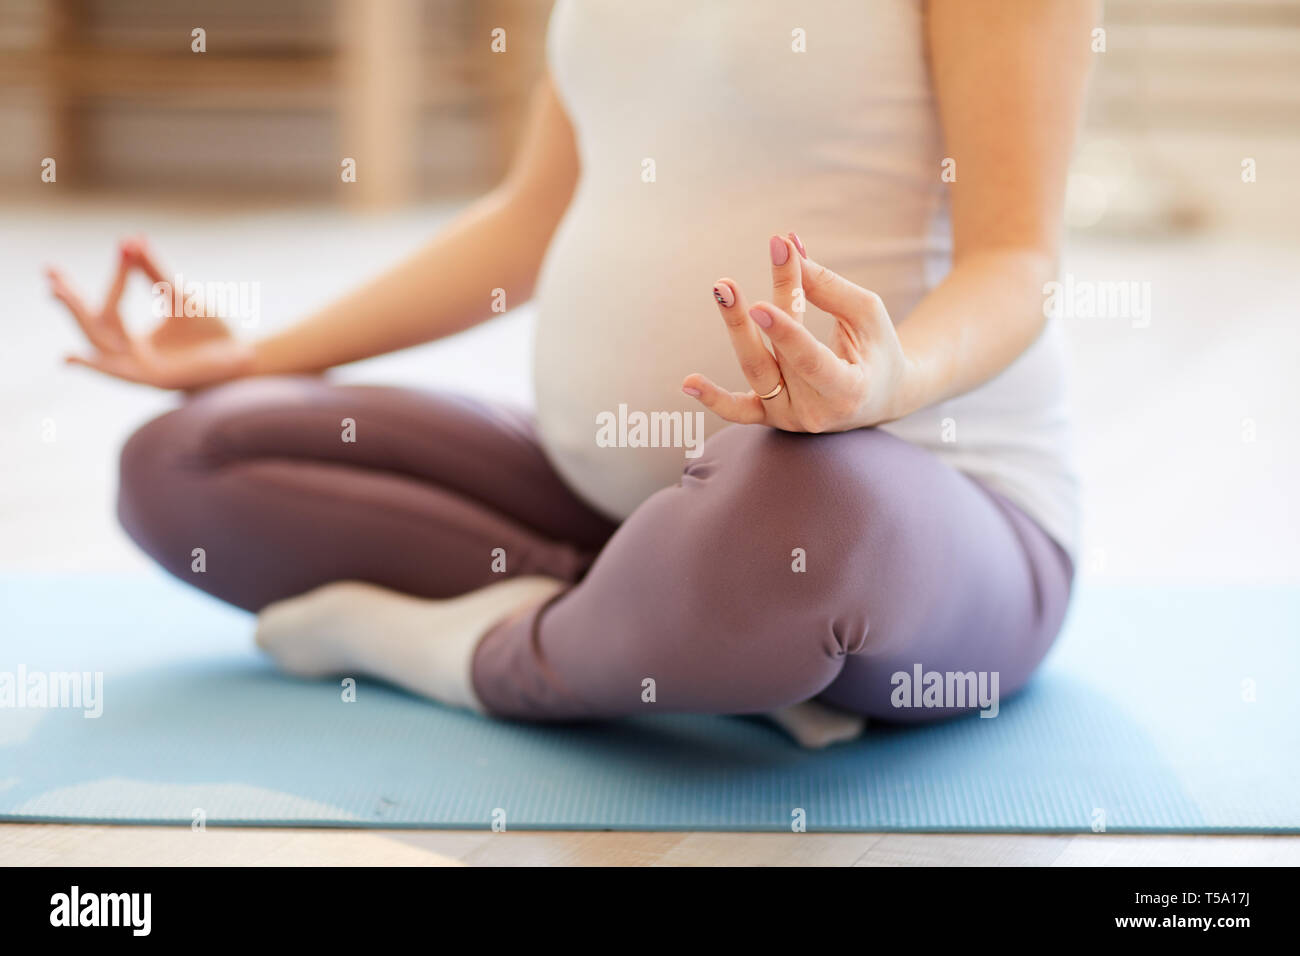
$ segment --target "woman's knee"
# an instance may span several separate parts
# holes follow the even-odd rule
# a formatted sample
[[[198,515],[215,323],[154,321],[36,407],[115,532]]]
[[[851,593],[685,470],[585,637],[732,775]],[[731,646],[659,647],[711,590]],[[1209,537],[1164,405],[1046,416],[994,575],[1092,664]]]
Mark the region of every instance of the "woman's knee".
[[[296,379],[251,379],[213,388],[188,399],[184,404],[143,424],[128,438],[119,456],[118,517],[127,533],[150,552],[161,532],[178,521],[180,506],[202,507],[196,496],[204,474],[219,464],[221,437],[249,416],[280,403],[301,401],[304,383]]]
[[[701,540],[693,543],[705,572],[722,576],[725,592],[746,595],[745,623],[757,633],[772,633],[780,644],[795,635],[807,636],[812,654],[838,657],[887,648],[926,614],[925,602],[907,602],[906,594],[935,593],[943,587],[935,569],[944,563],[936,557],[952,539],[951,511],[941,504],[955,493],[949,482],[958,480],[926,452],[878,429],[819,435],[788,434],[765,428],[737,429],[713,437],[725,439],[704,453],[702,485],[716,484],[717,495],[701,494],[696,510]]]
[[[183,405],[148,422],[134,433],[122,449],[123,478],[147,477],[147,470],[171,459],[217,454],[223,437],[239,428],[242,423],[264,418],[279,411],[289,412],[309,406],[316,400],[320,389],[327,387],[317,378],[287,376],[246,379],[208,389],[188,399]]]
[[[117,509],[119,522],[134,540],[151,553],[163,521],[171,509],[184,474],[181,464],[193,447],[194,433],[189,426],[191,417],[188,406],[182,406],[146,422],[129,437],[120,452]]]
[[[827,559],[842,560],[871,541],[884,545],[905,535],[907,508],[901,504],[906,491],[899,486],[909,469],[907,461],[925,452],[875,428],[819,435],[786,432],[762,426],[733,426],[711,437],[702,456],[686,469],[683,484],[696,483],[711,493],[708,507],[716,520],[726,516],[737,528],[770,538],[775,535],[795,538],[822,551]]]
[[[714,435],[700,459],[684,475],[679,514],[658,515],[647,534],[671,559],[684,621],[699,621],[704,640],[730,642],[740,630],[753,642],[769,635],[782,660],[797,652],[792,639],[807,637],[803,650],[817,661],[862,651],[874,605],[887,597],[897,582],[894,567],[905,566],[901,552],[909,547],[907,507],[900,507],[896,490],[879,484],[872,462],[897,452],[892,436],[871,432],[802,436],[762,427],[735,427]]]

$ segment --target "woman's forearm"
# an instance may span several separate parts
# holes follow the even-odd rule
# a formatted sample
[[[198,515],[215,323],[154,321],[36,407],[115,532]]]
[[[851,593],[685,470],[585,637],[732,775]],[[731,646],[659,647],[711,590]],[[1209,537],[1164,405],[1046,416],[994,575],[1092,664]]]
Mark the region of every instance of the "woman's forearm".
[[[1053,257],[1035,249],[1005,249],[974,252],[955,264],[949,273],[898,326],[898,338],[909,365],[897,418],[972,389],[997,376],[1036,340],[1044,325],[1042,286],[1054,275]]]
[[[571,125],[548,75],[538,84],[518,154],[508,176],[499,187],[466,210],[428,244],[404,262],[298,324],[251,345],[246,374],[314,372],[451,335],[529,299],[552,234],[569,204],[578,177],[579,163]]]
[[[1101,17],[1098,0],[1039,3],[1032,0],[928,0],[924,7],[931,77],[944,136],[944,154],[956,163],[950,188],[954,264],[949,274],[897,328],[909,369],[903,412],[912,411],[968,391],[998,375],[1034,342],[1044,327],[1043,285],[1054,277],[1071,148],[1080,122],[1088,75],[1095,57],[1085,39]]]
[[[529,299],[555,221],[530,207],[525,193],[502,187],[470,206],[434,239],[403,262],[295,325],[252,344],[249,375],[314,372],[448,336],[493,316],[494,301],[510,307]]]

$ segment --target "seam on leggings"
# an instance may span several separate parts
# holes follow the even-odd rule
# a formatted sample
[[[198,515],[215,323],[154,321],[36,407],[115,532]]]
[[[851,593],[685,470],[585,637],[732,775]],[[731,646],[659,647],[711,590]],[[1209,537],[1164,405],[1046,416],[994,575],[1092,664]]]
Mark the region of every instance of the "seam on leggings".
[[[256,465],[268,463],[299,465],[309,462],[311,467],[327,467],[381,474],[385,477],[397,480],[410,482],[426,490],[433,488],[451,496],[456,493],[435,485],[420,482],[413,477],[397,473],[389,473],[381,469],[365,469],[358,466],[335,462],[294,458],[278,458],[262,457],[233,463],[216,471],[228,473],[242,466]],[[542,543],[582,554],[572,542],[554,540],[515,520],[471,499],[470,503],[482,508],[527,536]],[[379,499],[372,505],[367,505],[370,509],[390,517],[409,520],[415,513],[408,509],[399,507],[384,499]],[[274,486],[292,491],[301,490],[292,482],[279,480],[279,476],[259,475],[257,479]],[[312,490],[334,501],[347,503],[350,499],[327,488]],[[211,475],[214,470],[210,469],[206,472]]]
[[[214,436],[205,437],[191,453],[180,457],[196,470],[221,471],[244,464],[268,461],[310,463],[320,465],[332,465],[402,478],[457,494],[529,531],[535,536],[550,541],[559,541],[543,534],[514,515],[503,513],[498,506],[473,494],[468,483],[466,490],[448,487],[414,471],[384,466],[366,465],[310,454],[292,456],[255,454],[244,456],[230,455],[222,456],[219,446],[222,440],[222,428],[216,428]],[[286,417],[282,410],[250,413],[241,417],[242,422],[266,423]],[[559,485],[572,495],[572,491],[550,464],[541,448],[534,448],[545,464],[551,468]],[[580,550],[577,542],[566,541],[560,542]],[[369,386],[381,389],[385,386]],[[295,414],[302,409],[294,409]],[[419,424],[407,420],[409,424]]]
[[[556,603],[569,594],[573,585],[558,592],[547,599],[533,611],[529,629],[529,639],[530,649],[547,680],[560,689],[572,700],[580,703],[585,713],[597,713],[599,709],[594,707],[575,692],[563,681],[542,652],[540,627],[543,615]]]

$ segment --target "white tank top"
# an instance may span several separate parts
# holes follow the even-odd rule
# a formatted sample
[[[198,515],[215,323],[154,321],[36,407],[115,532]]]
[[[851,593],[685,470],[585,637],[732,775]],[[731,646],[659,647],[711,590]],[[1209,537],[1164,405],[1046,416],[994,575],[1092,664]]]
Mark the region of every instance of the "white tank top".
[[[694,412],[701,407],[680,392],[681,379],[694,370],[733,390],[747,389],[710,292],[718,277],[732,276],[751,301],[772,296],[767,241],[770,234],[796,230],[815,259],[879,295],[899,323],[949,268],[950,240],[941,134],[924,56],[921,0],[804,0],[797,4],[733,0],[558,0],[547,38],[550,70],[576,133],[582,171],[575,196],[549,247],[539,281],[535,376],[539,430],[548,455],[576,492],[611,517],[624,518],[653,492],[678,481],[685,461],[682,447],[609,447],[597,434],[621,413]],[[883,427],[1006,495],[1073,554],[1076,538],[1077,483],[1070,464],[1062,340],[1055,323],[996,380]],[[806,325],[825,342],[832,320],[810,307]],[[726,425],[706,412],[706,435]]]

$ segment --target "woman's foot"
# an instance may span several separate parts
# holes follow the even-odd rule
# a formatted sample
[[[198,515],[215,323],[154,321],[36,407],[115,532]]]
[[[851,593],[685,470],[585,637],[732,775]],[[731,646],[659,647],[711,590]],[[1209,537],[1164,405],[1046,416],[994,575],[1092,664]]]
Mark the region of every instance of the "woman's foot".
[[[811,749],[820,749],[835,743],[856,739],[863,733],[867,722],[863,717],[810,700],[768,713],[766,717],[790,735],[800,746]]]
[[[543,602],[565,586],[561,581],[544,577],[523,577],[507,579],[447,601],[420,599],[362,582],[336,582],[265,607],[258,617],[256,641],[286,672],[309,678],[358,673],[377,677],[448,705],[483,710],[473,691],[471,672],[473,655],[480,640],[494,625]]]
[[[455,598],[443,600],[420,599],[362,582],[337,582],[267,606],[258,616],[256,641],[283,670],[306,679],[357,673],[376,677],[447,705],[483,710],[472,689],[472,658],[479,641],[495,625],[540,604],[565,587],[562,581],[544,577],[511,578]],[[804,747],[817,748],[859,736],[865,725],[863,718],[808,701],[766,715]]]

